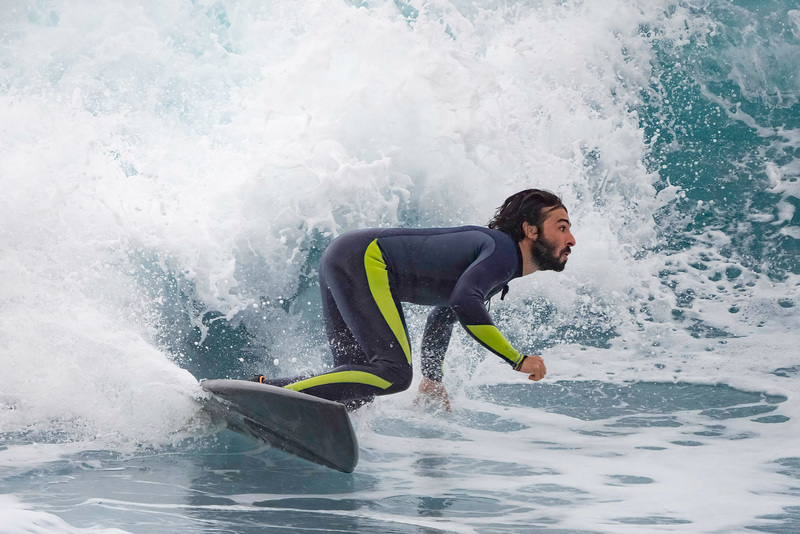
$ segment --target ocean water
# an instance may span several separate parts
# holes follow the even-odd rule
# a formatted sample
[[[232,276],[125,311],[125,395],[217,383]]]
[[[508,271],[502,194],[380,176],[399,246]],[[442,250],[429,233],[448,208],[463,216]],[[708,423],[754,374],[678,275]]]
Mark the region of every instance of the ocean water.
[[[0,533],[388,532],[395,533],[800,532],[800,181],[800,9],[790,0],[539,0],[127,1],[0,0]],[[447,356],[445,384],[452,398],[452,414],[416,403],[414,390],[379,400],[353,414],[362,456],[354,474],[339,474],[232,434],[200,409],[198,378],[283,375],[330,365],[321,326],[316,270],[322,249],[341,232],[364,227],[483,225],[506,196],[529,186],[558,191],[569,208],[577,244],[564,273],[538,273],[514,282],[508,297],[491,305],[496,322],[517,347],[546,358],[548,378],[530,383],[457,331]],[[426,309],[409,305],[406,311],[416,356]]]

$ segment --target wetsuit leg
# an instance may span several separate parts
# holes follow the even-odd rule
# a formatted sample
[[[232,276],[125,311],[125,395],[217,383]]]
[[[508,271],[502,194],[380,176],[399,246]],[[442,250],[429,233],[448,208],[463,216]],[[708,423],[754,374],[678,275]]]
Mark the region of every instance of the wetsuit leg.
[[[330,347],[333,357],[333,368],[348,365],[369,365],[369,359],[359,345],[340,313],[337,307],[323,270],[319,276],[319,280],[321,291],[323,318]],[[292,377],[268,378],[259,375],[255,377],[261,377],[260,382],[281,387],[316,376],[312,373]]]
[[[333,357],[334,368],[344,365],[369,365],[369,359],[360,346],[338,309],[326,275],[326,270],[321,270],[319,280],[322,295],[322,312],[329,344]]]
[[[412,379],[411,358],[407,329],[401,305],[391,292],[387,268],[376,240],[379,231],[359,231],[343,235],[332,243],[324,253],[320,266],[320,276],[324,316],[335,365],[334,369],[322,374],[285,383],[266,381],[291,389],[339,402],[364,401],[376,396],[398,392],[407,389]]]

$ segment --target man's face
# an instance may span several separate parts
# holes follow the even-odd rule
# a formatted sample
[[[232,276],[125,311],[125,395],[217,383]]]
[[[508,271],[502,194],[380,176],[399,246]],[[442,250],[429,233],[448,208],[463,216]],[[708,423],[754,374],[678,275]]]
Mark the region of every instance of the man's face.
[[[572,247],[575,246],[575,239],[571,233],[571,225],[566,209],[558,208],[550,211],[545,220],[539,228],[539,235],[532,245],[532,258],[540,270],[551,270],[560,272],[564,269]]]

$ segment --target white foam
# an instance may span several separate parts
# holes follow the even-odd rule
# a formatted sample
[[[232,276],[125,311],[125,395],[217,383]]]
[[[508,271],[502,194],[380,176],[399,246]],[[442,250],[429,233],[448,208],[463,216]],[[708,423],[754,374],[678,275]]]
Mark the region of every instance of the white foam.
[[[118,449],[171,443],[196,432],[198,385],[158,344],[159,312],[141,281],[150,260],[185,286],[191,325],[200,328],[202,311],[215,309],[229,318],[256,321],[261,299],[294,296],[316,231],[325,239],[351,229],[374,226],[483,224],[508,194],[532,186],[559,191],[570,210],[578,243],[564,274],[542,273],[513,283],[513,293],[492,308],[525,351],[541,351],[549,335],[568,328],[613,332],[609,350],[568,343],[544,351],[551,379],[719,383],[788,396],[781,409],[792,422],[762,426],[762,438],[739,450],[733,442],[698,453],[673,452],[661,467],[622,441],[623,456],[611,461],[592,439],[577,444],[597,453],[571,468],[571,452],[543,452],[542,463],[564,470],[565,479],[611,505],[560,517],[575,528],[595,528],[633,508],[689,518],[704,530],[719,530],[780,509],[786,484],[763,466],[796,449],[796,376],[776,377],[774,369],[796,365],[798,295],[795,275],[773,281],[718,252],[732,237],[709,230],[685,251],[668,255],[653,252],[664,236],[653,215],[682,197],[676,186],[656,191],[657,176],[642,163],[649,149],[635,109],[650,81],[652,49],[643,26],[678,45],[713,32],[713,24],[684,3],[616,0],[609,2],[537,2],[506,9],[434,2],[408,4],[415,17],[400,14],[394,2],[372,2],[369,8],[329,2],[215,3],[148,2],[132,5],[42,4],[4,15],[0,53],[0,189],[0,277],[0,403],[0,432]],[[458,333],[447,360],[448,382],[457,400],[465,387],[489,382],[523,380]],[[315,346],[296,316],[288,315],[253,330],[271,351],[263,360],[307,364],[299,347]],[[772,190],[783,197],[774,223],[796,238],[790,195],[797,196],[796,166],[767,164]],[[529,447],[532,432],[455,444],[467,457],[492,457],[492,446]],[[631,472],[664,481],[641,494],[607,485],[607,475]],[[701,471],[714,457],[733,454],[746,469],[744,478],[718,464],[704,484],[680,473]],[[546,421],[540,431],[566,443],[575,439],[572,420],[534,412]],[[726,514],[702,511],[703,495],[725,494]],[[691,327],[718,329],[725,337],[693,337]],[[405,444],[365,437],[365,443],[404,451]],[[40,520],[11,504],[9,513],[33,524]],[[418,336],[422,314],[409,313],[412,333]],[[4,462],[25,457],[20,449],[8,449]],[[796,143],[796,132],[786,132],[786,146]],[[763,90],[742,80],[753,96]],[[749,121],[737,110],[733,120]]]
[[[102,528],[75,528],[55,515],[39,511],[21,503],[11,495],[0,495],[0,530],[5,534],[122,534],[129,531],[113,528],[108,529]]]

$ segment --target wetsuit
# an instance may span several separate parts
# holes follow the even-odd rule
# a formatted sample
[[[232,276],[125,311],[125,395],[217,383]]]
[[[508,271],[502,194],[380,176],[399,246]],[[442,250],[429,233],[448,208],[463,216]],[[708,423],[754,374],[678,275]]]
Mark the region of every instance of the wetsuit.
[[[432,380],[441,380],[443,361],[455,322],[459,321],[474,339],[515,367],[523,357],[502,335],[492,322],[485,305],[492,296],[505,289],[510,280],[522,275],[522,259],[519,247],[510,236],[500,231],[476,226],[430,229],[375,229],[350,232],[335,239],[323,254],[320,265],[320,281],[324,319],[334,360],[334,369],[317,376],[262,380],[267,383],[350,404],[407,389],[412,380],[411,351],[401,302],[435,306],[427,321],[422,344],[422,374]]]

